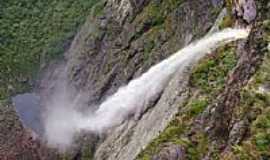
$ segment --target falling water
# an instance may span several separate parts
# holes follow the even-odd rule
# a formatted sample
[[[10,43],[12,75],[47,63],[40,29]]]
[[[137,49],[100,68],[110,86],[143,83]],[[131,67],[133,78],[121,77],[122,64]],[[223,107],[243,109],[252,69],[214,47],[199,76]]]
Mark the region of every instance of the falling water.
[[[72,142],[73,135],[83,130],[100,133],[104,132],[109,128],[119,125],[130,116],[143,111],[146,104],[167,86],[174,73],[179,72],[183,72],[186,67],[190,67],[207,54],[218,47],[225,44],[239,39],[243,39],[247,37],[249,33],[249,30],[243,29],[233,29],[229,28],[219,32],[209,35],[202,39],[189,45],[158,64],[151,67],[148,71],[138,78],[130,81],[128,85],[122,87],[114,94],[102,103],[96,111],[86,116],[76,111],[72,105],[76,105],[68,98],[55,99],[50,105],[51,110],[48,114],[45,121],[45,133],[47,141],[51,145],[61,147],[68,147]],[[62,106],[69,106],[67,108]],[[59,94],[55,97],[59,97]]]

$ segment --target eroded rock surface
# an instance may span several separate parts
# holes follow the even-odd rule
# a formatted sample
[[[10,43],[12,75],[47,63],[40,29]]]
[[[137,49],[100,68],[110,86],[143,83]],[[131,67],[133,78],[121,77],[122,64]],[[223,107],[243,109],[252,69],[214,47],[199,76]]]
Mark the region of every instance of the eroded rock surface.
[[[72,79],[72,83],[78,88],[82,88],[89,93],[89,103],[99,103],[106,97],[112,94],[121,86],[133,79],[139,76],[153,65],[159,62],[175,52],[195,39],[207,33],[215,21],[219,12],[213,15],[213,10],[220,11],[220,3],[213,4],[211,0],[192,0],[175,2],[167,1],[121,1],[117,1],[118,6],[110,0],[104,7],[104,14],[100,16],[94,17],[86,23],[81,32],[73,43],[79,45],[72,45],[70,54],[71,58],[69,65],[70,75]],[[177,74],[169,85],[160,96],[160,98],[150,106],[146,106],[146,110],[142,115],[138,115],[134,118],[132,117],[122,125],[108,132],[104,139],[97,148],[94,159],[99,160],[130,160],[135,159],[138,154],[167,126],[177,112],[179,107],[185,103],[189,92],[187,86],[189,75],[189,70],[187,69],[186,73]],[[116,17],[113,15],[119,15],[120,11],[123,17]],[[128,14],[129,20],[124,20]],[[113,11],[110,7],[115,5]],[[83,30],[90,30],[93,32],[83,31]],[[95,22],[93,25],[89,22]],[[135,5],[136,11],[133,10]]]
[[[87,104],[95,106],[114,93],[117,89],[143,73],[153,65],[161,61],[192,41],[206,34],[212,27],[214,32],[219,29],[219,24],[213,27],[214,21],[228,17],[230,11],[226,10],[221,11],[224,4],[224,0],[104,0],[97,4],[90,16],[78,33],[66,54],[67,59],[68,75],[70,79],[70,84],[79,92],[87,95]],[[185,106],[189,99],[191,86],[189,86],[190,71],[187,67],[186,73],[177,73],[163,92],[152,103],[145,106],[146,110],[140,115],[132,116],[120,126],[110,130],[106,136],[85,138],[85,146],[78,149],[86,148],[85,151],[79,151],[69,158],[73,159],[92,158],[96,160],[134,160],[142,150],[168,126],[181,107]],[[233,117],[234,110],[240,100],[240,90],[250,79],[255,72],[260,63],[261,55],[255,51],[261,48],[260,42],[261,38],[261,29],[256,20],[258,14],[254,0],[241,0],[234,1],[235,17],[243,27],[255,22],[249,41],[239,42],[237,53],[239,57],[237,66],[232,72],[227,80],[225,89],[220,92],[215,104],[209,105],[214,107],[212,114],[206,115],[204,127],[200,116],[192,125],[191,131],[185,134],[192,139],[198,129],[202,128],[216,139],[218,138],[227,141],[219,148],[224,149],[229,144],[237,144],[241,142],[248,129],[249,121]],[[37,141],[24,130],[15,114],[10,106],[0,107],[0,122],[1,128],[7,129],[0,132],[0,157],[10,160],[22,157],[35,160],[42,159],[56,159],[57,155]],[[184,159],[189,154],[185,147],[170,143],[165,146],[152,158],[156,160],[167,159]],[[50,93],[50,80],[46,79],[40,83],[40,90],[45,90],[44,93]],[[258,4],[263,5],[267,0],[261,0]],[[211,157],[206,154],[205,159]],[[58,71],[52,74],[58,75]],[[87,154],[91,149],[91,155]],[[263,87],[264,91],[269,88]],[[214,140],[213,146],[217,145]],[[195,144],[200,143],[195,140]],[[9,135],[9,132],[15,133]],[[11,141],[2,141],[7,139]]]
[[[168,144],[168,146],[166,146],[161,150],[159,154],[154,156],[152,159],[153,160],[185,160],[187,159],[186,154],[186,152],[184,148],[180,145]]]
[[[248,23],[250,23],[255,20],[257,14],[256,5],[254,0],[237,0],[239,1],[234,1],[236,2],[235,7],[236,14],[238,17],[242,17],[242,19]]]
[[[5,104],[6,103],[0,103],[0,126],[1,130],[0,135],[0,154],[1,160],[23,160],[27,159],[31,160],[50,159],[52,160],[57,159],[56,152],[52,150],[49,150],[45,145],[41,143],[39,139],[37,139],[35,135],[33,135],[32,131],[23,127],[19,120],[19,118],[16,114],[14,110],[13,106]]]

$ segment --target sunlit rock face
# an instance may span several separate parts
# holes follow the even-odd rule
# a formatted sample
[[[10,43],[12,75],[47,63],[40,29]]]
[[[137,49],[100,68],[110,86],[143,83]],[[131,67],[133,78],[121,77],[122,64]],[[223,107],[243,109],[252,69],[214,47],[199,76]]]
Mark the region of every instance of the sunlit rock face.
[[[237,12],[237,16],[239,17],[242,17],[243,19],[244,20],[248,23],[252,22],[255,19],[257,14],[255,1],[253,0],[238,0],[240,1],[236,1],[235,10]]]
[[[108,14],[116,19],[120,24],[124,24],[127,18],[132,16],[134,15],[144,7],[144,5],[148,3],[150,1],[148,0],[108,0],[107,3],[108,3],[107,6],[110,6],[107,9]]]

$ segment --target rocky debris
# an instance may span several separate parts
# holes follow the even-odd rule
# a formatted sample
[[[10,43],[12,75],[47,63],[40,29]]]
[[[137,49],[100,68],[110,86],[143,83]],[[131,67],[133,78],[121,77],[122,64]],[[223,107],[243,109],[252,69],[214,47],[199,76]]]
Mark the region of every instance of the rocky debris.
[[[157,155],[153,156],[152,160],[185,160],[187,159],[186,154],[185,148],[183,148],[183,147],[179,145],[169,144],[165,144],[165,148],[164,146],[159,153]]]
[[[108,2],[108,6],[112,6],[110,8],[114,10],[115,10],[117,11],[113,11],[114,15],[116,19],[117,20],[121,23],[123,23],[125,19],[126,19],[128,15],[132,14],[133,9],[132,8],[130,0],[109,0]]]
[[[234,4],[236,15],[236,16],[240,18],[241,19],[242,19],[249,24],[253,21],[255,20],[257,14],[256,5],[254,0],[235,0],[235,6]]]
[[[6,104],[1,104],[0,102],[0,117],[2,117],[0,123],[0,130],[1,128],[0,137],[0,154],[1,160],[35,160],[48,159],[52,160],[57,159],[57,155],[55,151],[51,150],[48,150],[44,144],[32,134],[32,131],[25,129],[24,129],[17,116],[14,110],[13,106]]]
[[[247,131],[247,128],[249,124],[247,121],[242,120],[240,121],[235,123],[232,128],[229,135],[229,139],[228,144],[232,145],[239,144],[242,140]]]

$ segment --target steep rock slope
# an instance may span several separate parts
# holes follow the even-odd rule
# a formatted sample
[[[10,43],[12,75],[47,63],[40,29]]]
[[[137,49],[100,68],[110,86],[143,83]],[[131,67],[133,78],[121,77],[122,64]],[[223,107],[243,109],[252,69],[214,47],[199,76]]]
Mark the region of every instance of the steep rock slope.
[[[79,92],[87,93],[89,96],[89,103],[99,103],[133,78],[137,77],[147,70],[152,65],[157,63],[187,44],[192,40],[196,39],[205,34],[210,30],[216,19],[221,9],[223,2],[212,3],[212,1],[176,1],[172,0],[166,1],[126,1],[113,1],[101,2],[94,8],[91,16],[85,25],[75,39],[68,54],[69,58],[68,64],[71,83],[78,88]],[[93,159],[134,159],[144,147],[164,129],[173,118],[178,111],[178,107],[185,104],[188,96],[188,91],[187,84],[189,77],[188,75],[176,75],[174,79],[165,91],[151,104],[147,105],[144,114],[129,118],[131,119],[115,129],[112,129],[98,144]]]
[[[172,0],[168,1],[153,1],[149,2],[139,1],[134,4],[134,6],[127,8],[129,14],[124,23],[122,19],[113,15],[126,15],[126,11],[121,11],[121,4],[125,2],[111,3],[101,2],[94,10],[92,15],[77,37],[76,37],[69,54],[71,60],[69,62],[70,74],[73,84],[81,89],[92,91],[93,96],[88,97],[99,97],[94,100],[99,100],[100,97],[114,93],[117,88],[147,70],[152,65],[167,57],[197,37],[201,36],[209,30],[214,22],[220,8],[215,8],[210,1],[203,2],[197,1],[179,1]]]
[[[1,115],[13,114],[12,119],[7,116],[0,116],[1,125],[6,125],[6,131],[1,133],[13,132],[13,135],[0,134],[0,156],[5,157],[9,152],[7,159],[83,159],[112,160],[153,159],[157,160],[168,159],[269,159],[270,142],[269,137],[269,61],[269,48],[269,14],[270,3],[266,0],[257,0],[255,8],[252,0],[242,1],[224,0],[102,0],[92,8],[91,14],[74,39],[66,54],[70,84],[76,88],[78,93],[86,95],[90,106],[98,105],[121,86],[127,84],[130,80],[139,76],[153,65],[164,59],[192,41],[212,31],[231,26],[252,27],[250,38],[246,41],[235,43],[219,48],[216,55],[211,55],[202,60],[195,68],[185,70],[187,74],[176,74],[167,87],[154,101],[147,105],[142,113],[131,117],[120,126],[109,130],[108,134],[98,137],[94,135],[86,136],[79,150],[75,150],[69,155],[60,156],[30,137],[14,117],[14,113],[11,106],[5,103],[1,104]],[[6,137],[15,141],[5,141]]]
[[[80,90],[89,94],[89,103],[99,103],[114,92],[118,88],[145,71],[152,65],[160,61],[193,40],[207,33],[211,27],[215,30],[225,27],[251,27],[251,34],[249,39],[223,47],[217,50],[219,56],[207,57],[198,67],[193,69],[191,78],[187,75],[175,75],[170,84],[158,98],[153,103],[146,106],[147,110],[141,115],[133,117],[120,126],[109,131],[99,142],[92,158],[97,159],[146,159],[169,159],[173,157],[177,159],[216,159],[248,157],[244,150],[258,147],[252,157],[256,159],[267,157],[266,151],[269,146],[266,133],[256,133],[260,130],[266,132],[267,128],[250,132],[252,123],[260,114],[246,114],[247,110],[242,108],[245,99],[243,90],[262,62],[263,55],[267,52],[266,47],[269,42],[268,23],[269,3],[265,1],[186,1],[123,1],[103,1],[95,8],[89,22],[78,36],[71,49],[70,76],[74,85]],[[265,92],[263,104],[268,106],[267,92]],[[242,146],[242,142],[245,138],[251,144]],[[217,18],[216,26],[212,25]],[[267,112],[261,116],[266,118]],[[222,11],[222,6],[227,7]],[[263,108],[260,112],[266,112]]]
[[[139,159],[147,159],[153,157],[156,159],[169,158],[181,154],[181,159],[269,159],[269,154],[267,151],[269,148],[267,120],[267,112],[269,105],[269,93],[266,88],[269,82],[264,75],[267,67],[269,50],[267,50],[267,44],[269,47],[269,2],[263,1],[227,1],[227,7],[231,13],[231,22],[235,22],[234,26],[250,26],[252,30],[248,40],[237,43],[218,50],[219,56],[209,57],[204,60],[194,69],[190,83],[193,90],[191,99],[187,105],[183,108],[164,132],[148,146],[146,150],[139,156]],[[229,16],[224,21],[228,23]],[[259,67],[263,63],[263,65]]]

